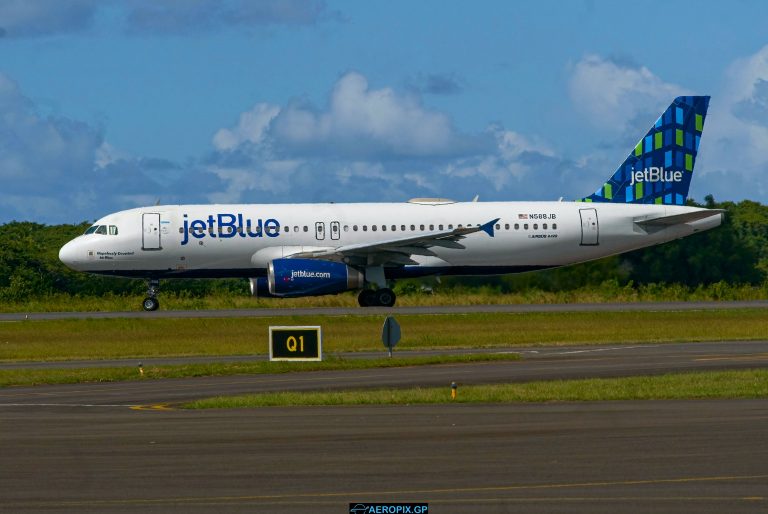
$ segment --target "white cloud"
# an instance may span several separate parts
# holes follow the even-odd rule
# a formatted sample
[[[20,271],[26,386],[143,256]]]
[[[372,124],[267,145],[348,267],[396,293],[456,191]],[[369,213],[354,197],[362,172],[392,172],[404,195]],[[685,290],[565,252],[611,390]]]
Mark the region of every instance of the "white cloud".
[[[32,180],[39,190],[66,186],[65,190],[73,189],[86,171],[92,170],[97,149],[102,145],[102,135],[100,131],[84,123],[59,116],[51,116],[44,118],[37,114],[34,103],[22,94],[17,85],[9,76],[0,73],[0,159],[0,175],[5,191],[26,190]],[[59,180],[66,184],[57,184]]]
[[[64,1],[50,0],[6,0],[0,3],[0,37],[6,36],[10,38],[44,36],[48,35],[81,31],[91,26],[97,9],[104,2],[99,0],[68,0]]]
[[[218,150],[230,150],[246,142],[257,144],[262,142],[266,130],[271,122],[280,113],[280,108],[269,104],[262,103],[256,105],[254,108],[241,114],[237,127],[230,129],[223,128],[216,132],[213,139],[213,145]]]
[[[446,114],[424,108],[417,96],[406,93],[399,93],[388,87],[377,89],[371,88],[366,78],[359,73],[349,72],[341,77],[334,86],[327,109],[323,111],[295,102],[282,109],[273,121],[270,132],[275,144],[275,148],[295,154],[310,155],[326,154],[330,151],[337,155],[356,156],[376,154],[401,157],[447,155],[462,151],[472,140],[458,133]]]
[[[583,112],[595,126],[602,127],[609,132],[624,131],[628,121],[635,119],[638,115],[659,114],[677,96],[692,94],[686,88],[664,81],[644,66],[637,66],[619,62],[596,55],[587,55],[572,66],[570,79],[568,84],[570,96],[576,108]]]
[[[126,20],[129,31],[138,33],[195,35],[201,32],[218,30],[227,27],[252,27],[276,25],[312,25],[325,20],[338,20],[342,18],[338,12],[329,10],[323,0],[151,0],[138,0],[128,4],[130,8]]]
[[[211,157],[211,170],[230,183],[226,193],[216,198],[232,201],[266,193],[281,201],[342,200],[403,200],[413,196],[452,196],[455,191],[464,191],[466,184],[471,184],[473,193],[510,198],[505,192],[511,184],[519,186],[531,181],[539,182],[542,165],[550,170],[558,160],[550,146],[538,138],[506,130],[494,124],[481,134],[463,134],[456,129],[447,114],[426,108],[418,95],[397,91],[391,87],[372,88],[363,74],[351,72],[339,77],[329,96],[326,108],[322,109],[296,101],[281,107],[261,104],[243,113],[237,126],[216,131],[213,141],[216,151]],[[290,162],[292,166],[273,171],[275,162]]]
[[[751,55],[735,60],[726,70],[722,92],[712,98],[706,122],[697,164],[707,186],[706,190],[694,181],[692,187],[694,191],[701,191],[700,195],[711,193],[718,199],[739,200],[745,198],[764,200],[768,195],[768,185],[765,180],[768,169],[768,86],[768,45]]]

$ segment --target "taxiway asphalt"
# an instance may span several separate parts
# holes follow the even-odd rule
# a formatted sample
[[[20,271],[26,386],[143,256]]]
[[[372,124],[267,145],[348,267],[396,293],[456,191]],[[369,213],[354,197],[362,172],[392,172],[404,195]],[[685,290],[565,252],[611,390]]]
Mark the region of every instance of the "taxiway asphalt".
[[[11,388],[0,389],[0,512],[144,512],[311,512],[346,513],[350,502],[425,501],[433,512],[625,512],[629,511],[720,512],[760,512],[768,508],[768,400],[595,402],[538,404],[329,407],[197,411],[169,409],[167,405],[207,396],[263,391],[336,389],[358,387],[447,386],[453,380],[463,384],[597,376],[615,376],[699,369],[768,367],[768,341],[509,349],[525,357],[519,361],[382,369]]]
[[[115,312],[40,312],[0,313],[0,321],[47,320],[64,319],[133,318],[226,318],[259,317],[311,316],[376,315],[461,314],[482,313],[576,312],[670,311],[754,309],[768,309],[768,301],[704,301],[700,302],[643,302],[619,303],[532,304],[477,305],[459,306],[374,307],[284,308],[202,310],[160,310],[152,312],[135,311]]]

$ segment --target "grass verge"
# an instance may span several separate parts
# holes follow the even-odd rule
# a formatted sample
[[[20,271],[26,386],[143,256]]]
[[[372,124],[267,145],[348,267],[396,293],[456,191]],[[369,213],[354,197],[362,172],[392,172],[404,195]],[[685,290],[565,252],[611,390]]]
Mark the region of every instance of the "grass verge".
[[[116,318],[112,319],[78,319],[0,323],[0,361],[18,361],[133,358],[140,359],[162,356],[245,355],[268,353],[268,326],[273,325],[321,325],[323,329],[323,350],[330,353],[353,351],[382,351],[380,335],[384,316],[293,316],[277,318],[175,319]],[[397,315],[404,336],[397,349],[510,347],[521,346],[638,343],[681,342],[760,339],[768,337],[764,309],[740,309],[719,311],[639,312],[502,313],[453,315]]]
[[[327,392],[294,392],[270,393],[206,399],[189,403],[183,407],[193,409],[244,408],[279,406],[359,405],[380,404],[503,403],[571,401],[706,399],[768,398],[768,369],[750,370],[701,372],[620,378],[555,381],[544,381],[514,384],[478,385],[460,387],[456,400],[451,400],[449,387],[390,390],[381,389]]]
[[[0,387],[21,386],[30,386],[46,384],[68,384],[92,382],[111,382],[171,378],[179,378],[209,376],[227,376],[245,374],[267,374],[295,372],[343,370],[447,364],[475,362],[519,360],[518,354],[481,354],[411,357],[403,357],[372,359],[345,359],[337,357],[331,357],[321,362],[275,362],[263,361],[239,363],[220,363],[156,366],[145,367],[143,376],[137,367],[119,367],[58,369],[22,369],[0,370]]]

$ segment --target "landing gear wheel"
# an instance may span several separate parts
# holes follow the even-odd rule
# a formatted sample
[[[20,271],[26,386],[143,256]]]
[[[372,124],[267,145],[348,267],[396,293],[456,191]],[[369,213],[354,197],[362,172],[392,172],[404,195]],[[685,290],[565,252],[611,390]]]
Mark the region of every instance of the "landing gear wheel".
[[[159,302],[157,296],[159,290],[159,286],[160,282],[156,279],[147,279],[147,297],[143,300],[142,304],[142,308],[146,311],[156,311],[159,307]]]
[[[142,306],[145,311],[156,311],[159,307],[159,302],[157,298],[153,297],[148,297],[143,300]]]
[[[375,301],[376,305],[380,306],[391,307],[395,304],[396,299],[396,295],[391,289],[387,288],[383,288],[375,291]]]
[[[359,293],[358,298],[358,302],[361,307],[367,307],[375,305],[376,296],[375,291],[368,289],[364,289]]]

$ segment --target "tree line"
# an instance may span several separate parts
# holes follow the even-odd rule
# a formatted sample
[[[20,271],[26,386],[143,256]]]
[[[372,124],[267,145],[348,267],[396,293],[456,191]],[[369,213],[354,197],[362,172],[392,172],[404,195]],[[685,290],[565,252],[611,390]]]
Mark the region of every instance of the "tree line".
[[[691,288],[721,282],[736,285],[763,285],[768,278],[768,207],[754,201],[718,202],[708,195],[703,207],[725,209],[726,217],[721,227],[662,245],[579,265],[532,273],[494,277],[454,277],[443,279],[438,287],[457,288],[490,287],[501,292],[511,292],[534,288],[547,291],[566,291],[603,284],[608,279],[621,285],[680,284]],[[0,226],[0,300],[15,302],[61,293],[76,296],[97,296],[108,294],[140,295],[146,288],[144,281],[97,276],[71,271],[58,260],[58,252],[61,246],[84,231],[91,224],[86,222],[76,225],[47,225],[31,222],[12,222]],[[163,283],[163,293],[181,292],[191,296],[202,296],[214,293],[244,295],[248,292],[247,280],[168,280]],[[416,289],[405,284],[400,294]]]

